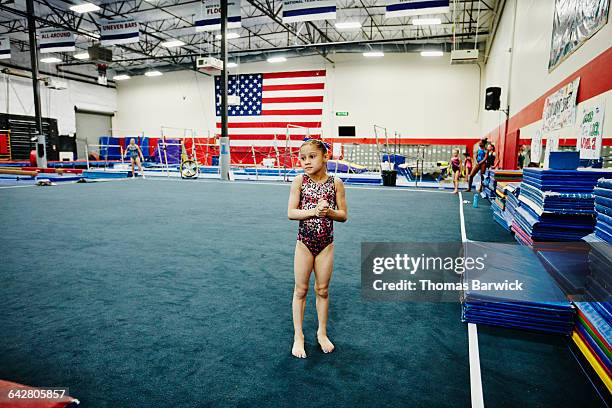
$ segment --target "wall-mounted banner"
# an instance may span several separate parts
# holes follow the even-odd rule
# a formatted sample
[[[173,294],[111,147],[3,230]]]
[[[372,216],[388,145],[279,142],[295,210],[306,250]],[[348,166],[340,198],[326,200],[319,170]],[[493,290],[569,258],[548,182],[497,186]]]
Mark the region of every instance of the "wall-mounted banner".
[[[577,148],[580,152],[580,158],[595,160],[601,158],[603,124],[605,107],[605,100],[602,100],[588,108],[581,108],[579,133],[577,139]]]
[[[139,42],[139,23],[133,19],[124,19],[118,20],[108,21],[102,24],[100,30],[101,33],[100,42],[101,46],[107,46],[121,44],[135,43]]]
[[[321,20],[330,19],[336,19],[336,0],[283,0],[282,18],[284,23]]]
[[[544,169],[549,169],[549,162],[550,152],[555,152],[559,151],[559,137],[557,136],[549,135],[546,140],[547,142],[545,152],[544,165]]]
[[[43,29],[39,31],[39,45],[40,53],[65,52],[75,51],[75,37],[73,31],[51,28],[49,29]]]
[[[607,23],[608,17],[610,0],[556,0],[553,24],[549,62],[548,69],[552,70],[557,66]]]
[[[431,1],[415,0],[386,0],[386,9],[385,18],[401,17],[427,14],[446,13],[450,11],[449,0],[435,0]]]
[[[213,31],[221,29],[221,5],[220,0],[203,0],[201,6],[200,5],[201,10],[199,18],[195,21],[196,31]],[[241,0],[228,0],[228,15],[227,19],[228,21],[227,28],[231,29],[241,28]]]
[[[573,126],[575,122],[576,102],[580,79],[579,77],[546,98],[542,117],[543,123],[543,129],[545,133],[568,126]]]
[[[0,37],[0,59],[10,59],[11,57],[10,38],[8,37]]]
[[[532,137],[531,141],[530,156],[530,161],[536,163],[540,163],[542,150],[542,129],[536,130],[536,134]],[[526,168],[529,163],[524,163],[524,165]]]

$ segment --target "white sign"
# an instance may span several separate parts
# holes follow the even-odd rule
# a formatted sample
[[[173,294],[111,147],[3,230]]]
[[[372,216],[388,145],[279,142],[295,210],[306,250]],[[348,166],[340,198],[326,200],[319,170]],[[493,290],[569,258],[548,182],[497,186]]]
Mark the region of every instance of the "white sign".
[[[39,47],[40,53],[68,52],[75,51],[75,37],[74,32],[60,29],[50,28],[52,29],[43,29],[39,31]]]
[[[405,0],[386,0],[386,9],[385,18],[401,17],[428,14],[446,13],[450,11],[449,0],[441,1]]]
[[[589,108],[581,108],[579,133],[577,139],[577,148],[580,152],[580,159],[598,159],[601,157],[603,124],[605,107],[605,101],[600,101]]]
[[[547,143],[545,153],[544,166],[545,170],[549,168],[549,160],[550,152],[555,152],[559,150],[559,138],[556,136],[549,136],[547,139]]]
[[[538,129],[535,134],[531,141],[530,158],[531,162],[539,163],[541,158],[542,148],[542,130]],[[525,163],[524,165],[526,168],[529,163]]]
[[[8,37],[0,37],[0,59],[10,59],[11,57],[10,38]]]
[[[330,19],[336,19],[336,0],[283,0],[282,19],[284,23],[321,20]]]
[[[119,44],[139,43],[139,23],[133,19],[124,19],[120,20],[108,21],[101,25],[100,32],[101,32],[100,43],[103,46],[107,46]]]
[[[581,78],[577,78],[546,98],[542,117],[543,123],[543,131],[548,132],[568,126],[573,126],[575,122],[576,108],[576,102],[580,79]]]
[[[221,29],[221,5],[220,0],[203,0],[203,5],[201,8],[202,15],[195,21],[196,31],[217,31]],[[227,28],[232,29],[241,28],[241,0],[227,0],[228,5]]]

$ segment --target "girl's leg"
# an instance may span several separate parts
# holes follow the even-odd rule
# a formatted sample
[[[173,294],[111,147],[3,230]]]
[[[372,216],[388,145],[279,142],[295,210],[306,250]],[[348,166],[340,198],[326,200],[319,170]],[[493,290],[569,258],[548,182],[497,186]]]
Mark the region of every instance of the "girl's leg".
[[[470,192],[471,190],[472,185],[475,174],[476,175],[480,168],[479,166],[475,166],[477,167],[473,167],[469,175],[468,182],[468,187],[466,190],[466,192]]]
[[[136,177],[135,176],[135,159],[133,158],[131,158],[131,164],[132,174],[132,178]]]
[[[453,173],[453,177],[454,189],[453,193],[457,193],[458,192],[459,174],[460,172],[457,170],[456,169]]]
[[[302,328],[305,308],[306,304],[306,298],[309,286],[310,275],[313,269],[314,263],[314,257],[308,248],[302,242],[297,241],[295,250],[294,263],[294,270],[295,284],[292,305],[292,310],[294,329],[294,341],[292,349],[292,353],[295,357],[302,358],[306,358],[304,346],[304,337]]]
[[[334,246],[333,242],[317,255],[314,261],[316,304],[319,326],[317,332],[317,338],[322,350],[326,353],[333,352],[334,346],[327,336],[327,326],[329,303],[329,295],[328,290],[333,270]]]
[[[483,163],[483,165],[481,165],[479,170],[480,172],[480,181],[479,192],[482,192],[484,186],[484,182],[486,169],[486,165]]]
[[[139,157],[135,159],[140,173],[143,177],[144,179],[144,174],[142,165]]]

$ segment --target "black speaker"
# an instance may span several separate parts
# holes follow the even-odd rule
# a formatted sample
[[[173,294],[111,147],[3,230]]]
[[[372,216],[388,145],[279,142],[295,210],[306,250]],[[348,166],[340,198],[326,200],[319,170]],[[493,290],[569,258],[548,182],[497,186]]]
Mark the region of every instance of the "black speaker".
[[[500,106],[501,87],[486,87],[485,108],[487,110],[492,110],[494,111],[499,110]]]

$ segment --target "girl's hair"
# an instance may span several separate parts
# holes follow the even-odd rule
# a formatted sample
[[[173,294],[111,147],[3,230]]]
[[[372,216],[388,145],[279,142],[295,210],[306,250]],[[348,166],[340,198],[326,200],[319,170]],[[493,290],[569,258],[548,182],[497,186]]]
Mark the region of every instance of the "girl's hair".
[[[467,158],[471,157],[469,156],[471,155],[467,152],[464,152],[463,155]]]
[[[459,155],[459,149],[454,149],[453,152],[453,154],[455,154]]]
[[[495,149],[495,145],[491,143],[491,145],[490,143],[491,151],[493,151],[494,153]]]
[[[324,156],[326,155],[328,150],[326,144],[320,140],[316,139],[308,139],[301,145],[300,149],[305,146],[310,145],[312,145],[319,149],[323,154]]]

